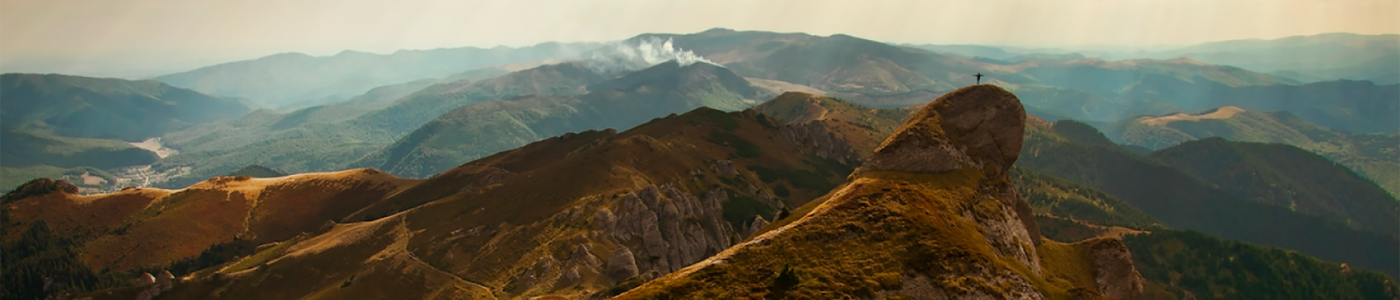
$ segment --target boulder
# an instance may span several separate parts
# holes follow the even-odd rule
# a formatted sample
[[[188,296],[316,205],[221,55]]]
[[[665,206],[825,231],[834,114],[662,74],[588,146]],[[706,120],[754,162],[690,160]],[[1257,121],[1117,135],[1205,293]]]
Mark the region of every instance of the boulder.
[[[134,282],[133,286],[142,286],[151,285],[156,283],[156,278],[149,273],[145,273],[137,277]]]
[[[1121,240],[1114,238],[1104,238],[1094,242],[1090,249],[1090,256],[1095,267],[1095,280],[1102,294],[1107,297],[1115,299],[1133,299],[1143,294],[1145,280],[1135,268],[1128,248]]]
[[[1018,158],[1022,142],[1026,115],[1023,107],[1014,94],[992,85],[977,85],[959,89],[944,95],[918,111],[877,148],[863,169],[897,171],[921,173],[938,173],[971,167],[979,167],[989,171],[1005,172]]]
[[[631,251],[625,247],[617,247],[612,256],[608,259],[605,274],[616,281],[620,281],[638,275],[638,269],[636,265],[635,259]]]

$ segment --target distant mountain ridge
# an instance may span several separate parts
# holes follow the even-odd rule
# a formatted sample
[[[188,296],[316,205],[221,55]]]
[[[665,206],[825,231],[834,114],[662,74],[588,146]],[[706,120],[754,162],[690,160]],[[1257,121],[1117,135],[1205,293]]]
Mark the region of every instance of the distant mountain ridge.
[[[402,50],[386,55],[351,51],[347,50],[332,56],[317,57],[298,53],[282,53],[251,60],[226,63],[173,74],[156,77],[159,81],[212,94],[244,97],[269,108],[307,107],[320,104],[337,102],[362,93],[374,87],[432,78],[438,78],[483,67],[566,57],[572,56],[600,45],[595,43],[551,43],[519,48],[498,47],[486,49],[471,47],[424,50]]]
[[[438,117],[385,148],[352,165],[378,168],[404,177],[423,177],[447,170],[454,166],[500,151],[506,150],[555,135],[592,129],[626,129],[658,116],[684,112],[701,106],[733,112],[750,106],[759,92],[743,78],[720,66],[698,63],[682,67],[674,60],[613,79],[588,85],[589,93],[575,96],[530,96],[466,105]]]
[[[251,108],[237,99],[216,97],[150,80],[133,81],[120,79],[83,77],[54,74],[2,74],[0,78],[0,98],[6,99],[0,105],[0,125],[68,137],[103,138],[138,141],[196,124],[238,117],[248,112]]]

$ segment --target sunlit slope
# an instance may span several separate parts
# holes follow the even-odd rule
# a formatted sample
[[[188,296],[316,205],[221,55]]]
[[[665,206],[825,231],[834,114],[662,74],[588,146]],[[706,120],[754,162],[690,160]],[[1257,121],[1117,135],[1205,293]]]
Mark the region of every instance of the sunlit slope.
[[[883,142],[850,181],[823,197],[823,201],[792,223],[770,225],[772,229],[707,260],[621,295],[621,299],[782,297],[803,298],[881,298],[894,296],[919,299],[978,297],[1043,299],[1100,299],[1106,294],[1125,298],[1141,293],[1142,280],[1133,269],[1126,250],[1118,240],[1096,240],[1079,247],[1041,240],[1027,203],[1014,192],[1007,172],[1018,156],[1026,114],[1013,94],[986,84],[956,90],[918,111],[888,139]]]
[[[1120,144],[1138,146],[1151,150],[1167,148],[1187,141],[1212,137],[1219,137],[1233,141],[1287,144],[1324,156],[1372,180],[1393,195],[1400,191],[1400,136],[1394,132],[1386,133],[1361,134],[1335,130],[1313,124],[1288,112],[1264,112],[1243,110],[1231,105],[1198,114],[1177,114],[1166,116],[1143,116],[1115,122],[1096,125],[1111,139]]]
[[[211,246],[236,240],[270,242],[284,240],[305,232],[314,231],[328,222],[337,222],[349,214],[414,184],[416,181],[399,179],[373,170],[362,169],[328,173],[304,174],[274,178],[218,177],[180,190],[146,189],[129,189],[109,194],[82,196],[61,192],[53,192],[5,202],[6,219],[4,240],[8,243],[23,242],[25,232],[39,226],[56,236],[73,238],[80,242],[76,250],[80,260],[93,270],[121,271],[147,267],[159,267],[196,256]]]
[[[656,119],[626,131],[588,131],[549,138],[459,166],[351,215],[350,222],[325,233],[285,242],[286,248],[266,250],[207,274],[197,274],[186,288],[177,287],[170,295],[193,298],[237,298],[251,296],[278,298],[327,297],[358,289],[383,288],[404,291],[398,294],[356,293],[361,298],[432,298],[441,287],[434,272],[479,285],[499,298],[527,298],[544,295],[579,297],[609,294],[611,287],[630,280],[641,280],[669,273],[723,250],[741,239],[786,208],[800,205],[832,189],[850,173],[854,165],[822,157],[817,148],[786,138],[794,128],[752,111],[731,113],[702,108],[684,114]],[[372,281],[368,278],[385,274],[422,274],[427,279]],[[271,278],[294,278],[296,284],[272,283]],[[242,293],[217,293],[216,287],[227,286]],[[363,263],[343,264],[334,262],[349,260]]]

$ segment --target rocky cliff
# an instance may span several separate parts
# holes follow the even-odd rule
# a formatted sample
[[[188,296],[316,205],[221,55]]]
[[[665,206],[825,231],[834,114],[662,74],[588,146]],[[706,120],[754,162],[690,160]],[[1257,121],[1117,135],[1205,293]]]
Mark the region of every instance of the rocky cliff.
[[[1102,242],[1092,245],[1065,245],[1040,239],[1026,203],[1013,189],[1007,171],[1019,154],[1025,114],[1016,96],[992,85],[978,85],[950,92],[918,111],[875,151],[848,183],[831,192],[825,199],[794,210],[794,217],[778,221],[754,237],[712,257],[620,295],[620,299],[785,297],[794,298],[880,298],[899,296],[909,299],[1018,299],[1131,297],[1141,292],[1141,279],[1132,268],[1130,256],[1120,242]]]

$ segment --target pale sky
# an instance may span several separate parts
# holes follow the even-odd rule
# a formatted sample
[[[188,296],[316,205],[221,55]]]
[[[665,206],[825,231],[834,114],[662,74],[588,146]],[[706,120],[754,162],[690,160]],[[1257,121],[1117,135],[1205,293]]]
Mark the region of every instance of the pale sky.
[[[0,0],[0,72],[53,72],[99,76],[153,76],[210,64],[287,52],[329,55],[348,49],[386,54],[396,50],[472,46],[524,46],[549,41],[606,41],[623,39],[642,33],[693,33],[716,27],[825,35],[840,33],[891,43],[978,44],[1041,47],[1121,46],[1134,47],[1182,46],[1201,42],[1251,38],[1269,38],[1336,32],[1369,34],[1400,33],[1400,0],[1078,0],[840,1],[806,0],[746,1],[731,0],[681,1],[538,1],[193,0]]]

